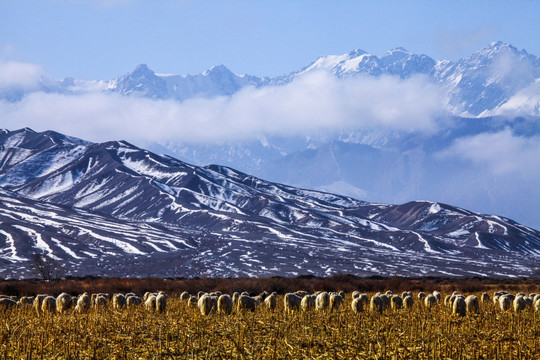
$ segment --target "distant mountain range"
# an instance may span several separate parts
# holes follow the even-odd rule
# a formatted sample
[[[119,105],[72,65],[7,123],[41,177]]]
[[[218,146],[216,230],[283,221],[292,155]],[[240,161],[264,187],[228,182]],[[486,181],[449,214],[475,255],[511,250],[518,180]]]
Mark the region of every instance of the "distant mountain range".
[[[382,58],[358,49],[345,54],[322,56],[311,64],[297,71],[274,78],[235,74],[223,65],[215,66],[198,75],[177,75],[156,73],[145,64],[138,65],[133,72],[128,73],[114,80],[86,81],[69,78],[59,81],[47,78],[42,78],[39,86],[34,91],[66,93],[78,93],[88,91],[114,92],[130,96],[139,96],[155,99],[172,99],[180,101],[198,97],[230,96],[246,86],[263,87],[287,84],[306,73],[320,70],[329,71],[340,79],[360,75],[378,76],[383,75],[397,76],[404,79],[416,75],[423,75],[446,87],[450,96],[450,105],[454,115],[465,116],[479,116],[496,115],[502,109],[515,101],[516,96],[540,79],[540,59],[524,50],[520,51],[511,45],[500,42],[494,42],[470,56],[456,62],[447,60],[435,60],[426,55],[412,54],[402,47],[388,51]],[[21,99],[24,93],[4,90],[0,96],[13,101]],[[537,95],[530,115],[540,115],[540,99]]]
[[[339,195],[302,189],[262,180],[227,167],[215,165],[198,167],[167,156],[161,156],[123,141],[92,143],[50,131],[38,133],[27,128],[15,131],[0,130],[0,276],[6,278],[33,277],[31,262],[33,254],[44,253],[62,263],[67,275],[150,276],[172,277],[187,276],[294,276],[302,274],[326,275],[343,272],[359,275],[528,276],[540,251],[540,232],[499,216],[483,215],[441,203],[418,201],[397,205],[374,204]]]
[[[174,140],[143,144],[151,151],[172,156],[197,165],[220,164],[275,182],[336,193],[369,201],[397,203],[418,199],[433,199],[478,211],[507,215],[536,228],[540,227],[540,215],[537,204],[540,200],[540,188],[537,182],[510,175],[492,175],[483,163],[473,163],[463,158],[451,158],[442,156],[451,145],[463,138],[510,131],[513,136],[529,139],[540,136],[540,58],[503,42],[496,42],[459,61],[437,60],[423,54],[413,54],[402,48],[394,49],[379,57],[361,50],[354,50],[346,54],[322,56],[307,66],[292,73],[272,78],[235,74],[221,64],[197,75],[176,75],[156,73],[143,63],[134,70],[113,80],[87,81],[68,78],[60,81],[42,77],[39,86],[32,91],[67,94],[101,93],[148,99],[184,102],[195,98],[230,97],[248,87],[260,89],[287,85],[314,71],[325,71],[340,79],[388,76],[405,80],[419,75],[442,89],[448,96],[448,102],[440,105],[450,115],[440,121],[448,125],[438,132],[428,134],[413,132],[362,127],[320,137],[263,135],[247,140],[207,144]],[[29,94],[25,91],[0,89],[0,98],[17,102]]]

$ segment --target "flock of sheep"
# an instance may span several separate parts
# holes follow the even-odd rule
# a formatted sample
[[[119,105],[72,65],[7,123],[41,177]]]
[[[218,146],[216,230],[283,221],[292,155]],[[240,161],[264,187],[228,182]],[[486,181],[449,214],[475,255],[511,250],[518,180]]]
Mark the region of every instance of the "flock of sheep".
[[[65,292],[56,297],[41,295],[20,298],[0,295],[0,311],[22,307],[33,307],[37,314],[48,313],[66,313],[70,311],[77,313],[85,313],[93,309],[104,309],[111,303],[113,309],[120,310],[131,307],[142,306],[150,312],[163,313],[167,310],[167,295],[163,292],[152,293],[147,291],[142,298],[133,293],[111,295],[103,293],[88,295],[87,293],[73,297]],[[492,299],[485,291],[479,299],[474,295],[464,296],[456,292],[442,299],[441,292],[435,291],[429,294],[420,291],[415,298],[428,309],[441,304],[450,308],[455,316],[465,316],[469,314],[478,314],[480,310],[479,302],[492,302],[503,311],[512,310],[517,313],[533,307],[535,311],[540,311],[540,294],[529,294],[521,293],[514,295],[504,291],[494,292]],[[200,292],[195,296],[184,291],[180,296],[180,301],[189,307],[198,308],[202,315],[210,315],[211,313],[230,314],[234,311],[255,311],[257,307],[263,307],[271,311],[276,309],[279,297],[276,292],[268,293],[266,291],[256,296],[250,296],[247,292],[241,293],[235,292],[232,296],[218,292],[210,293]],[[325,311],[336,311],[343,307],[345,302],[345,293],[320,291],[313,294],[301,291],[283,295],[284,309],[287,313],[312,310]],[[350,306],[354,313],[369,311],[382,314],[387,308],[394,311],[411,309],[416,302],[412,292],[404,292],[399,296],[390,291],[375,294],[370,298],[367,294],[353,291]]]

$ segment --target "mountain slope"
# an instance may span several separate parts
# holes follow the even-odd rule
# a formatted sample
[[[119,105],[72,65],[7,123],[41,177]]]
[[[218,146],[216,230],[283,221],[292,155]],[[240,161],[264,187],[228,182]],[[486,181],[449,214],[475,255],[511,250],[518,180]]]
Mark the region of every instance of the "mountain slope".
[[[329,274],[339,271],[360,274],[383,274],[524,275],[530,271],[528,264],[540,250],[540,233],[504,218],[477,214],[447,205],[429,202],[414,202],[398,206],[371,204],[347,197],[296,188],[262,180],[223,166],[196,167],[167,156],[160,156],[122,141],[93,144],[50,131],[37,133],[29,129],[0,132],[0,178],[1,196],[0,216],[1,260],[6,269],[3,274],[16,270],[20,276],[29,276],[27,263],[33,253],[46,252],[69,265],[70,274],[111,274],[147,276],[204,276]],[[524,263],[515,264],[514,256],[526,258]],[[83,251],[88,243],[96,244]]]

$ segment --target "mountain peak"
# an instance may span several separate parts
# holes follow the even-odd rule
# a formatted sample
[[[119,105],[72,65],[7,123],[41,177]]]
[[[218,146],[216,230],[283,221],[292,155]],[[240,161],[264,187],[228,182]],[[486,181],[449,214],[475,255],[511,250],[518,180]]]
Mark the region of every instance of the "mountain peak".
[[[474,56],[478,54],[482,55],[487,56],[498,54],[504,52],[508,52],[518,54],[519,50],[515,47],[510,44],[505,43],[501,41],[494,41],[496,42],[491,42],[488,46],[480,50],[471,56]]]
[[[203,75],[208,76],[206,75],[215,74],[233,74],[232,71],[222,64],[214,66],[211,67],[207,70],[203,72]]]
[[[488,47],[489,48],[493,48],[508,47],[512,45],[510,45],[505,43],[499,40],[497,41],[491,42]]]
[[[367,54],[367,52],[361,49],[355,49],[348,53],[348,54],[350,58],[355,58],[365,54]]]
[[[132,73],[133,75],[138,74],[154,74],[154,72],[145,64],[138,64]]]

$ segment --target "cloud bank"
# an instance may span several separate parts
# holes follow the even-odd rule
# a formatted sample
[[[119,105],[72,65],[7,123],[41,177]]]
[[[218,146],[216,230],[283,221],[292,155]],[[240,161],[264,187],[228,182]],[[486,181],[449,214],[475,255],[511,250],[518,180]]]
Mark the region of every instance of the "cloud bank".
[[[507,128],[502,131],[493,133],[484,133],[473,136],[464,137],[456,139],[448,149],[437,155],[440,157],[447,157],[459,158],[473,163],[478,167],[487,169],[494,176],[504,175],[521,176],[527,178],[536,180],[540,178],[540,136],[523,137],[515,135],[511,129]]]
[[[8,61],[10,62],[0,62],[0,90],[33,90],[38,88],[39,83],[39,79],[42,74],[42,68],[34,64]]]
[[[37,92],[29,94],[17,103],[0,102],[0,114],[4,120],[1,126],[13,129],[26,126],[39,130],[52,129],[95,141],[123,138],[129,141],[172,141],[190,143],[211,143],[244,140],[266,135],[289,136],[308,136],[319,133],[331,133],[361,127],[430,133],[438,130],[438,118],[443,115],[447,100],[443,91],[423,77],[415,77],[405,80],[387,76],[337,79],[324,72],[309,73],[287,85],[278,87],[246,88],[229,97],[219,97],[211,99],[191,99],[182,103],[129,97],[106,93],[91,93],[76,95],[68,95]]]

